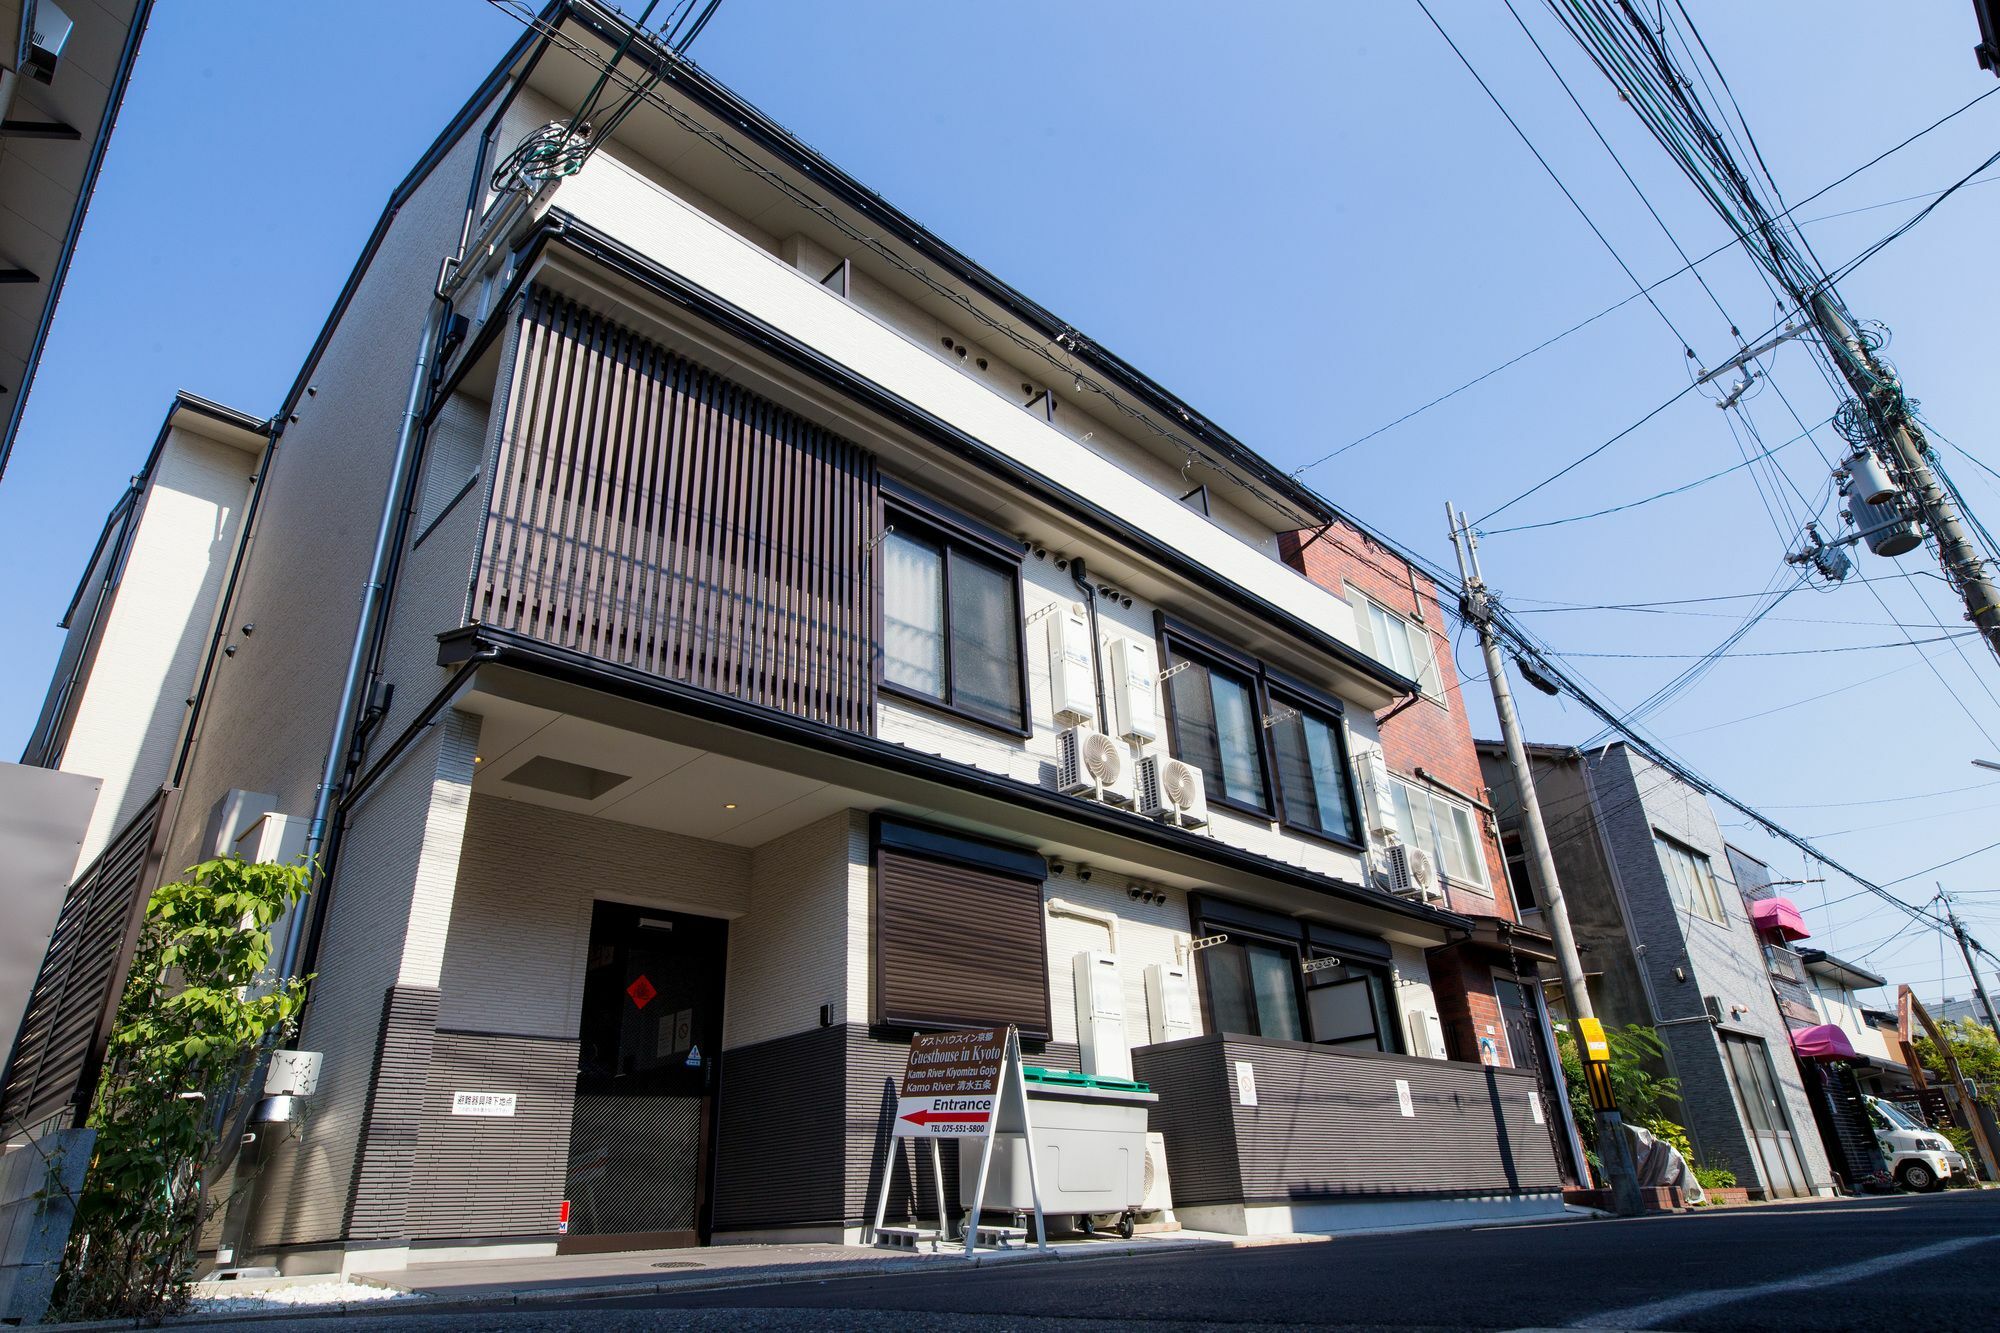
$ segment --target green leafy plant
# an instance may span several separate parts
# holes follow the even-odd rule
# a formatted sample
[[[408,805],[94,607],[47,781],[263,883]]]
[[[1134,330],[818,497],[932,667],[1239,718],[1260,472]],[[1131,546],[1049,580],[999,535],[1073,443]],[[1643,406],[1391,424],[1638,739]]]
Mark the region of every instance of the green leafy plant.
[[[1705,1190],[1729,1189],[1737,1186],[1737,1176],[1727,1167],[1704,1163],[1699,1163],[1692,1166],[1697,1183]]]
[[[303,1002],[306,979],[270,977],[272,924],[304,894],[308,869],[229,858],[203,862],[153,894],[112,1033],[92,1118],[98,1136],[78,1204],[54,1306],[64,1319],[127,1317],[153,1321],[185,1307],[199,1233],[210,1212],[200,1183],[225,1129],[221,1103],[247,1082],[266,1040],[288,1033]]]
[[[1684,1157],[1692,1155],[1684,1129],[1666,1114],[1667,1108],[1678,1105],[1679,1081],[1658,1072],[1664,1065],[1664,1046],[1655,1030],[1639,1024],[1606,1029],[1612,1087],[1622,1116],[1629,1123],[1643,1125],[1681,1150]],[[1588,1146],[1596,1146],[1596,1125],[1581,1062],[1573,1034],[1566,1028],[1558,1034],[1558,1045],[1573,1115]],[[1670,1127],[1674,1134],[1662,1133],[1660,1127]]]
[[[1673,1121],[1662,1118],[1656,1118],[1645,1123],[1644,1127],[1658,1140],[1667,1144],[1677,1150],[1684,1161],[1691,1163],[1694,1156],[1691,1142],[1685,1127]]]
[[[2000,1039],[1984,1024],[1972,1019],[1942,1022],[1938,1025],[1958,1063],[1962,1076],[1977,1088],[1976,1100],[2000,1111]],[[1936,1043],[1919,1027],[1914,1043],[1919,1060],[1926,1068],[1941,1071],[1947,1067]]]

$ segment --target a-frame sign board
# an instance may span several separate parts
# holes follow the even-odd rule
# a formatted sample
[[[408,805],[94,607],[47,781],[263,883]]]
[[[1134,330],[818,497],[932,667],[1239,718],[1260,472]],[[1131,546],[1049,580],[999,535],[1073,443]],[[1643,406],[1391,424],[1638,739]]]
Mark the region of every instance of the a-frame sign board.
[[[940,1139],[983,1139],[978,1178],[972,1195],[965,1241],[966,1256],[974,1255],[995,1142],[1003,1134],[1022,1137],[1039,1250],[1048,1250],[1030,1122],[1023,1060],[1017,1030],[1010,1026],[914,1036],[898,1099],[897,1118],[879,1192],[873,1232],[878,1242],[883,1235],[891,1183],[898,1158],[897,1141],[908,1138],[929,1138],[939,1214],[939,1239],[949,1238],[950,1228],[942,1178]]]

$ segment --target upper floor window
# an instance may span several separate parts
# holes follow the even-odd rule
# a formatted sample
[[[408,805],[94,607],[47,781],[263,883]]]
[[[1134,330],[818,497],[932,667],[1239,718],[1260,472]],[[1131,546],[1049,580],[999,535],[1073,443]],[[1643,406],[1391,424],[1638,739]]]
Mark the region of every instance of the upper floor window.
[[[927,525],[900,510],[891,515],[892,530],[882,542],[883,629],[883,681],[886,688],[920,697],[973,718],[1025,731],[1021,608],[1018,570],[972,543]]]
[[[1430,851],[1446,877],[1463,886],[1484,888],[1489,880],[1479,832],[1477,814],[1468,806],[1439,793],[1393,777],[1390,784],[1399,832],[1405,841]]]
[[[1162,659],[1168,666],[1169,727],[1174,755],[1202,770],[1208,801],[1265,818],[1276,817],[1289,829],[1352,843],[1361,841],[1345,727],[1339,702],[1277,675],[1257,661],[1161,618]]]
[[[1442,702],[1443,696],[1430,633],[1426,627],[1388,609],[1350,586],[1349,599],[1354,608],[1362,648],[1399,673],[1416,681],[1427,697]]]
[[[1203,770],[1206,799],[1268,815],[1270,809],[1263,768],[1259,700],[1254,677],[1208,660],[1189,656],[1178,643],[1172,649],[1178,671],[1169,679],[1176,756]]]
[[[1678,909],[1719,924],[1726,922],[1727,916],[1709,858],[1655,833],[1655,841],[1672,898]]]
[[[1342,721],[1301,702],[1274,694],[1271,701],[1275,710],[1270,731],[1279,779],[1278,784],[1285,823],[1356,842],[1360,837]]]
[[[1308,1041],[1345,1050],[1398,1051],[1393,975],[1389,952],[1379,941],[1275,919],[1266,924],[1247,924],[1242,914],[1210,902],[1202,908],[1198,924],[1203,933],[1229,935],[1227,942],[1200,950],[1201,987],[1209,1031],[1290,1041]]]
[[[1502,834],[1502,847],[1507,877],[1515,908],[1521,913],[1539,910],[1539,904],[1535,896],[1523,837],[1517,833]]]

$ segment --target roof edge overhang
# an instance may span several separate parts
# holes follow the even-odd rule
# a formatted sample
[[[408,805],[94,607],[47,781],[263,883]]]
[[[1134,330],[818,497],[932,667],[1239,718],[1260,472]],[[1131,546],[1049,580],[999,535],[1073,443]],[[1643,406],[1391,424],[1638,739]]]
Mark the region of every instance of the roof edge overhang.
[[[1374,709],[1420,692],[1420,684],[1279,606],[1226,579],[1109,510],[1010,459],[976,437],[853,371],[812,347],[771,326],[561,209],[550,209],[521,247],[520,273],[524,278],[553,245],[592,261],[678,310],[696,317],[847,400],[1050,505],[1164,568],[1204,593],[1250,609],[1259,619],[1328,659],[1361,705]]]
[[[729,697],[478,623],[439,635],[439,665],[484,661],[755,736],[791,750],[867,766],[897,777],[954,789],[1045,821],[1052,817],[1071,829],[1108,838],[1142,852],[1198,866],[1208,875],[1238,874],[1310,894],[1316,902],[1356,909],[1403,924],[1408,931],[1435,944],[1472,931],[1473,921],[1460,914],[1387,895],[1365,887],[1237,848],[1196,831],[1153,822],[1116,809],[1026,784],[887,741],[766,709]]]
[[[668,51],[653,34],[642,30],[625,57],[656,71],[670,65],[672,88],[712,115],[725,119],[728,127],[868,219],[881,236],[922,256],[926,266],[939,267],[1048,341],[1057,341],[1084,365],[1247,474],[1317,523],[1343,521],[1366,533],[1368,528],[1221,428],[1157,382],[1101,346],[901,211],[695,64]],[[616,45],[632,28],[631,21],[598,0],[556,0],[546,13],[552,23],[560,12],[574,19],[597,39]]]

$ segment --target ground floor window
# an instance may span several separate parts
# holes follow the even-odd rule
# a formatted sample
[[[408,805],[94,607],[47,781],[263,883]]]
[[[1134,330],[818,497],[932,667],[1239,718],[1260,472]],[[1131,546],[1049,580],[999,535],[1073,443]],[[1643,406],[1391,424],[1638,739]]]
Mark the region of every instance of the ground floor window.
[[[1386,945],[1367,937],[1351,936],[1253,910],[1211,905],[1198,919],[1199,935],[1228,934],[1228,941],[1199,951],[1201,985],[1209,1031],[1327,1045],[1342,1050],[1399,1051],[1393,981]]]

